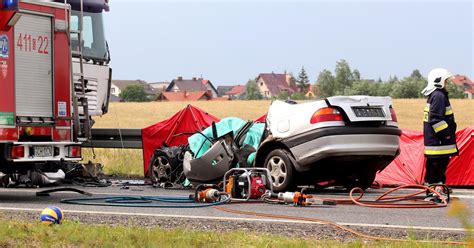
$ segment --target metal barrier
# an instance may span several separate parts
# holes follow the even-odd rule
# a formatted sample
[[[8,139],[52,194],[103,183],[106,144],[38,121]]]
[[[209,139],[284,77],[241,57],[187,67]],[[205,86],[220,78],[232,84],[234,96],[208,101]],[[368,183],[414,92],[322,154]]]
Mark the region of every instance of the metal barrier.
[[[83,147],[88,148],[115,148],[138,149],[143,149],[141,129],[126,129],[104,128],[94,128],[91,130],[92,136],[91,140],[87,141],[83,143]]]

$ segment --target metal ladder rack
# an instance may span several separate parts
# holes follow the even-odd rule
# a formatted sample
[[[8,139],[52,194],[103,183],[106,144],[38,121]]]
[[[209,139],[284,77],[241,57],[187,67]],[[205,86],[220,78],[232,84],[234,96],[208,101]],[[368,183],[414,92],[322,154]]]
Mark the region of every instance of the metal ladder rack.
[[[86,96],[86,81],[84,77],[84,66],[83,43],[83,6],[83,0],[80,0],[80,14],[78,20],[78,26],[77,30],[71,30],[70,24],[68,29],[69,33],[68,36],[71,37],[71,34],[76,34],[78,38],[78,43],[77,50],[73,49],[71,44],[71,67],[72,65],[72,57],[79,57],[79,73],[72,73],[71,77],[72,81],[73,103],[73,137],[75,142],[81,142],[89,140],[91,137],[91,122],[89,113],[88,108],[88,100]],[[79,81],[76,81],[74,76],[79,76]],[[67,6],[67,0],[65,0],[65,6]],[[70,14],[69,19],[70,21]]]

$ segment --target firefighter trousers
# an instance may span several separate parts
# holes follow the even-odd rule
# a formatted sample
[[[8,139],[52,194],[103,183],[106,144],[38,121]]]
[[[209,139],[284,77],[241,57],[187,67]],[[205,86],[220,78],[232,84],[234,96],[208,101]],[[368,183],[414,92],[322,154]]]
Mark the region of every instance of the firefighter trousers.
[[[438,183],[442,183],[445,184],[446,182],[446,173],[447,167],[449,163],[450,157],[445,157],[429,158],[429,156],[426,160],[426,166],[425,183],[432,184]]]

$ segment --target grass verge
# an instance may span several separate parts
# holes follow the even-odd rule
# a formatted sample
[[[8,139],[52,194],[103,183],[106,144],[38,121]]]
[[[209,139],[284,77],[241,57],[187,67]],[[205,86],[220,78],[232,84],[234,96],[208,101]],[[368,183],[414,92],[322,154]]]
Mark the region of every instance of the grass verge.
[[[93,150],[91,149],[83,149],[84,162],[91,161],[95,162],[100,163],[104,165],[103,170],[104,174],[109,176],[130,177],[143,177],[144,173],[143,166],[143,154],[142,150],[132,149],[101,149],[97,148]]]
[[[442,247],[436,243],[394,242],[367,242],[360,240],[345,242],[341,241],[291,238],[282,236],[252,233],[240,231],[226,232],[192,231],[184,229],[176,229],[146,228],[135,226],[84,225],[77,222],[66,222],[60,225],[50,226],[44,226],[37,222],[0,220],[0,247],[126,247],[342,247],[394,247],[398,248],[407,247]]]

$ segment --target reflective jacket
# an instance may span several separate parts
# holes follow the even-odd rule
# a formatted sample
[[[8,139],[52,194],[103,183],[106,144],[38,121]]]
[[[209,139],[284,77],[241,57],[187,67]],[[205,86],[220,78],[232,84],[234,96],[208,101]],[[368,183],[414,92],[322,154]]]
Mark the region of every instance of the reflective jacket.
[[[425,156],[430,157],[446,157],[458,155],[458,149],[456,143],[456,138],[455,134],[457,126],[455,122],[453,111],[450,104],[447,91],[440,89],[438,89],[428,96],[427,105],[424,110],[424,134]]]

